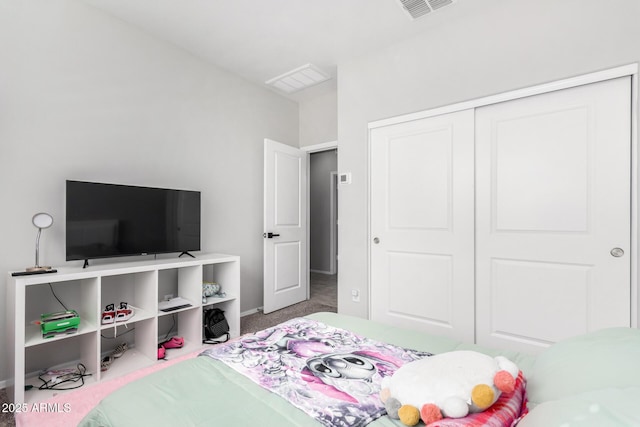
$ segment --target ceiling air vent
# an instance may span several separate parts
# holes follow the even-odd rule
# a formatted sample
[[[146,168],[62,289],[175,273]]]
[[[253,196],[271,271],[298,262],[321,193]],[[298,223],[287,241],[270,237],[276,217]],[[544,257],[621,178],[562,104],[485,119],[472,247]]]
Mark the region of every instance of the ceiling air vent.
[[[454,3],[454,0],[399,0],[404,10],[414,19],[416,19],[438,9],[451,4]]]
[[[288,94],[293,93],[306,88],[320,83],[330,79],[330,75],[312,64],[307,64],[266,81],[265,84],[272,86]]]

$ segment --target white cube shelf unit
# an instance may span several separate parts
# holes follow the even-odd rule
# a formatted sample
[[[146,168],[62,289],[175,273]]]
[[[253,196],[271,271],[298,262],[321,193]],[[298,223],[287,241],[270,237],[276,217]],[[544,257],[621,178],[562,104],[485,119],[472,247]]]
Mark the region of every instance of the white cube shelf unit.
[[[10,376],[7,386],[8,398],[15,403],[30,403],[45,400],[60,391],[38,390],[42,383],[37,377],[38,372],[54,367],[76,367],[80,362],[91,375],[84,382],[98,382],[119,376],[162,362],[157,360],[158,346],[165,338],[176,335],[184,338],[185,344],[183,348],[167,350],[167,360],[197,350],[203,346],[203,309],[213,306],[223,309],[229,325],[232,338],[240,335],[240,257],[232,255],[196,253],[196,258],[168,258],[97,265],[86,268],[58,268],[58,273],[21,276],[9,275],[7,297],[8,335]],[[64,310],[61,303],[79,313],[81,320],[77,333],[44,339],[39,326],[33,323],[41,314]],[[135,315],[126,321],[103,325],[101,319],[104,306],[113,303],[117,306],[124,301],[135,308]],[[187,299],[192,306],[169,312],[158,311],[158,303],[168,295]],[[213,281],[221,284],[226,297],[210,297],[202,301],[202,281]],[[114,360],[106,371],[101,371],[101,360],[123,341],[130,347],[120,358]],[[27,385],[34,386],[25,391]]]

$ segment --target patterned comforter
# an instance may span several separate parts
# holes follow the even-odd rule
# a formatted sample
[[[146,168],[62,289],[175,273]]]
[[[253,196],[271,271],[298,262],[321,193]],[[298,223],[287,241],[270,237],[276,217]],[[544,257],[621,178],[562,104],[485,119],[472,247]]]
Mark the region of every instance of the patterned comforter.
[[[218,359],[233,369],[249,378],[259,385],[281,396],[325,426],[363,426],[385,414],[385,408],[379,398],[382,378],[391,375],[405,363],[422,358],[432,354],[407,349],[365,338],[348,331],[305,318],[296,318],[276,326],[206,350],[200,355]]]

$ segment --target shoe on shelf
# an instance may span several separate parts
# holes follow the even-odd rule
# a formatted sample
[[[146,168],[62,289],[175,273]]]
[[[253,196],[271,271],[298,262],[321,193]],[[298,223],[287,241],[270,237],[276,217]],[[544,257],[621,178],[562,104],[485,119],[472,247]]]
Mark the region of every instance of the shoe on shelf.
[[[175,336],[161,344],[165,349],[182,348],[184,344],[184,338]]]
[[[166,352],[165,348],[161,345],[159,345],[158,348],[158,360],[165,359],[166,353]]]
[[[130,318],[134,316],[134,311],[133,307],[129,307],[127,302],[121,302],[119,307],[116,311],[115,316],[115,321],[118,322],[126,321],[130,319]]]
[[[115,309],[114,304],[108,304],[105,308],[105,309],[102,313],[101,323],[104,324],[109,324],[114,322],[115,320],[116,313]]]
[[[105,371],[109,369],[110,366],[114,359],[111,355],[104,357],[101,362],[101,371]]]
[[[119,344],[112,352],[110,356],[116,359],[120,357],[128,350],[128,346],[126,342],[122,342],[124,343]]]

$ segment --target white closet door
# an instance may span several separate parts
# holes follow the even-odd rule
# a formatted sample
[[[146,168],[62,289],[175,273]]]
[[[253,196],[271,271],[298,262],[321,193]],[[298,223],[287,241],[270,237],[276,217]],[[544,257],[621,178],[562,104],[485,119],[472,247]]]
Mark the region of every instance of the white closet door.
[[[371,319],[386,323],[453,337],[472,342],[474,337],[474,318],[473,199],[473,111],[469,110],[375,129],[371,131],[370,141],[371,169]]]
[[[482,345],[523,351],[536,352],[563,338],[606,327],[630,325],[630,78],[626,77],[488,106],[476,110],[476,224],[477,342]]]

